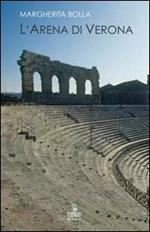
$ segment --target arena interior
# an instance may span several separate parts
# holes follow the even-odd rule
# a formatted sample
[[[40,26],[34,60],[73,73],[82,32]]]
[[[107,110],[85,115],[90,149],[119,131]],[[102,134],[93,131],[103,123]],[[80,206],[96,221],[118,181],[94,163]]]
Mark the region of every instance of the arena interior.
[[[149,179],[149,110],[147,105],[55,105],[51,106],[39,105],[29,105],[18,105],[2,106],[1,111],[1,147],[2,175],[1,179],[2,191],[2,231],[71,231],[75,230],[86,231],[148,231],[149,225],[148,205]],[[78,220],[68,220],[67,215],[71,212],[80,212],[80,218],[75,218]],[[72,204],[76,205],[77,209],[72,208]]]

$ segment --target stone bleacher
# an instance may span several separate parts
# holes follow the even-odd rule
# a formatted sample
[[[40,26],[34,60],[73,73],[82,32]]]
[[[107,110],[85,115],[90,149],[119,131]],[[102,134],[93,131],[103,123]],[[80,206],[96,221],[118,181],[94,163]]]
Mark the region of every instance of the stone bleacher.
[[[92,105],[94,106],[83,105],[69,106],[64,105],[62,106],[33,106],[33,108],[40,112],[38,113],[40,114],[44,114],[49,120],[58,121],[60,120],[59,124],[63,123],[63,120],[65,124],[72,122],[70,123],[76,122],[74,123],[79,122],[79,123],[83,122],[96,121],[110,119],[130,117],[148,117],[149,114],[148,107],[144,105],[139,106],[135,105],[131,106],[121,105],[122,106],[114,105],[110,105],[106,106],[102,105]],[[67,113],[68,114],[73,117],[71,121],[71,117],[67,117]]]
[[[131,148],[124,154],[122,156],[119,163],[119,167],[122,172],[126,178],[133,178],[133,184],[138,188],[144,192],[146,192],[146,191],[148,184],[148,178],[147,173],[148,175],[149,161],[149,150],[148,141],[147,141],[143,144],[138,145],[135,147]],[[144,175],[146,175],[146,179],[145,177]]]
[[[133,183],[137,189],[135,195],[139,188],[144,193],[148,182],[148,142],[138,145],[138,141],[149,137],[149,123],[147,107],[142,105],[140,110],[140,106],[27,106],[17,108],[5,113],[3,117],[7,127],[3,129],[3,144],[9,144],[2,147],[3,173],[3,179],[12,179],[24,194],[32,199],[39,208],[44,210],[49,214],[56,213],[54,218],[61,218],[61,221],[67,230],[71,229],[66,226],[66,214],[69,210],[72,202],[77,203],[84,216],[84,228],[86,223],[86,229],[95,231],[104,228],[109,231],[121,230],[124,226],[129,230],[141,230],[147,226],[144,221],[145,209],[129,196],[118,183],[116,177],[113,172],[113,165],[117,156],[117,152],[120,148],[121,153],[120,159],[116,161],[122,176],[121,183],[124,178],[128,179],[133,178]],[[12,126],[13,130],[9,128],[9,114],[15,121],[15,117],[24,117],[31,118],[35,126],[36,141],[26,140],[22,134],[18,134],[13,121]],[[76,229],[81,231],[83,228],[79,223]],[[136,146],[131,146],[133,142],[137,142]],[[14,154],[14,157],[11,156],[7,154]],[[131,221],[133,217],[136,221]],[[124,150],[121,147],[126,146]],[[136,118],[134,113],[137,112]],[[5,201],[6,206],[7,208],[7,201]],[[130,149],[127,148],[130,144]],[[30,201],[26,203],[30,204]],[[120,219],[117,219],[118,215]]]

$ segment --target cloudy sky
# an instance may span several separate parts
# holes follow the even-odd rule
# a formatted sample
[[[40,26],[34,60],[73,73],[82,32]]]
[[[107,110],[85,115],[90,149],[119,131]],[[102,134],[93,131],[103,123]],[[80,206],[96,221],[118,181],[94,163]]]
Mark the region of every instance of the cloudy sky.
[[[148,43],[149,39],[148,34],[148,2],[140,1],[127,1],[118,1],[84,2],[61,2],[57,1],[53,2],[39,1],[34,2],[30,1],[15,2],[4,1],[2,4],[2,79],[2,91],[11,91],[16,92],[21,91],[21,77],[17,61],[22,52],[23,49],[25,49],[48,56],[53,60],[59,60],[62,62],[89,68],[96,66],[100,74],[100,86],[110,83],[115,84],[125,81],[137,79],[145,83],[147,78],[148,70],[148,62],[149,52]],[[133,34],[129,33],[125,35],[121,34],[98,34],[90,34],[86,33],[76,35],[68,34],[43,35],[27,34],[24,35],[20,34],[20,24],[32,26],[33,24],[40,25],[59,25],[68,27],[73,24],[85,26],[85,24],[92,25],[92,24],[103,25],[130,26],[133,30]],[[79,11],[90,12],[91,17],[81,18],[29,18],[23,18],[19,17],[19,11],[37,11],[39,10],[46,11]]]

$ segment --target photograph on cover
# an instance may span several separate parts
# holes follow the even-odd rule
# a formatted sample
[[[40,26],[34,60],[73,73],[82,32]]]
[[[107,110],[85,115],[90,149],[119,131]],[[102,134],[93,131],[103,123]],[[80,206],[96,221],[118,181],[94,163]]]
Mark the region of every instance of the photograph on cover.
[[[1,98],[1,160],[2,164],[1,177],[1,231],[149,231],[149,71],[148,67],[149,59],[149,18],[148,1],[7,1],[2,1],[1,6]]]

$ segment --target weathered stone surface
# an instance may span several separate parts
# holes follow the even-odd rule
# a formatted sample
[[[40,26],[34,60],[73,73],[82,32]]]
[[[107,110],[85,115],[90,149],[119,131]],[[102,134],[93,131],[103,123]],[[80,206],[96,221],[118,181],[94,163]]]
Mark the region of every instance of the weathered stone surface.
[[[42,55],[37,54],[26,50],[23,50],[19,60],[16,62],[19,64],[22,78],[22,86],[23,100],[29,102],[33,102],[47,104],[100,104],[99,81],[99,74],[96,67],[92,67],[92,69],[85,68],[62,63],[58,61],[51,61],[49,57]],[[35,72],[39,73],[41,77],[42,88],[42,92],[33,92],[33,75]],[[77,84],[77,95],[69,95],[69,80],[73,76]],[[60,93],[56,94],[52,93],[52,78],[55,74],[58,78],[60,87]],[[85,84],[86,80],[90,80],[92,87],[92,95],[85,95]]]

